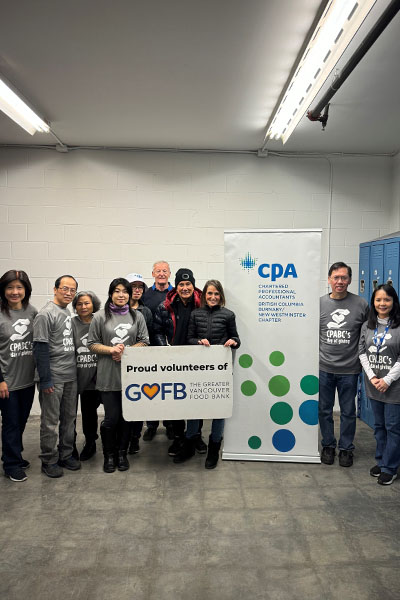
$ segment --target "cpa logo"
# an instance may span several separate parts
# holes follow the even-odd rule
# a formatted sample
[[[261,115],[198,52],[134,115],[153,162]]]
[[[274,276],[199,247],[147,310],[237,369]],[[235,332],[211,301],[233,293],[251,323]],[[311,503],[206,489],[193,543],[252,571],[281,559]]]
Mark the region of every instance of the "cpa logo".
[[[239,259],[240,264],[242,268],[248,272],[254,268],[257,263],[257,259],[252,257],[250,253],[248,251],[244,257]]]
[[[145,396],[148,400],[152,400],[160,394],[161,400],[165,400],[169,398],[176,400],[184,400],[187,396],[185,383],[169,383],[165,382],[160,384],[155,383],[150,384],[146,383],[142,385],[134,384],[129,385],[125,390],[125,395],[128,400],[135,402],[140,400]]]

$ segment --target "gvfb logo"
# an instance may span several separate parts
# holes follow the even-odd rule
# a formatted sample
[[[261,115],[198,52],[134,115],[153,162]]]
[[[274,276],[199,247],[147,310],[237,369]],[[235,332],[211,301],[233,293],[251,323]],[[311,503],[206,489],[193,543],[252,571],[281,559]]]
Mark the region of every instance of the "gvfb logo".
[[[132,384],[126,387],[125,392],[126,398],[131,401],[139,401],[144,397],[151,401],[160,394],[161,400],[165,400],[168,398],[175,400],[184,400],[187,396],[185,383],[174,383],[164,382],[160,384],[156,383],[147,383],[140,385],[136,384]]]

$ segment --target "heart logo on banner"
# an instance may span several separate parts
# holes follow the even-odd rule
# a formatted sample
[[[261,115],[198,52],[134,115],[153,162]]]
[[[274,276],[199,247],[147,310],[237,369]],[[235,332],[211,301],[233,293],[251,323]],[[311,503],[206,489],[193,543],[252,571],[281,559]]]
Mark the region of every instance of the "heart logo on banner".
[[[143,394],[151,400],[152,399],[157,395],[160,390],[160,386],[157,384],[148,385],[150,384],[145,384],[142,386],[142,390]]]

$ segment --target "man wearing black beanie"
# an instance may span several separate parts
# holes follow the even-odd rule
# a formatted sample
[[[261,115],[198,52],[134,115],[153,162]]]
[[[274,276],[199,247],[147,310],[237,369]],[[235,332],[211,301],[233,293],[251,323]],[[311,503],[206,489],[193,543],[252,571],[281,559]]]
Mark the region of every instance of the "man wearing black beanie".
[[[200,306],[201,290],[195,287],[195,279],[192,271],[187,268],[180,268],[175,275],[175,287],[169,291],[164,302],[158,306],[154,314],[153,327],[155,345],[165,346],[168,345],[187,345],[187,335],[191,311]],[[171,421],[174,431],[174,440],[168,451],[169,456],[176,456],[180,448],[183,441],[185,425],[185,420]],[[201,437],[201,430],[195,444],[195,446],[199,453],[205,453],[207,448]]]

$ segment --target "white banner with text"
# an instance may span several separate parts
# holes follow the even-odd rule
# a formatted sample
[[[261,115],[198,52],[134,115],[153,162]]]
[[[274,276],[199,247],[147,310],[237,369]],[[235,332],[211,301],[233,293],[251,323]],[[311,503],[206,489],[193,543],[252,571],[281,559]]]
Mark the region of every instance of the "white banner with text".
[[[127,347],[122,356],[121,366],[122,384],[122,403],[124,419],[130,421],[229,418],[232,414],[232,390],[233,386],[232,369],[232,349],[221,346],[200,346],[133,347]]]
[[[320,274],[321,230],[246,230],[225,232],[225,284],[227,307],[235,311],[238,330],[242,344],[236,354],[234,365],[234,398],[233,417],[226,423],[223,459],[307,462],[320,462],[318,447],[319,290]]]

